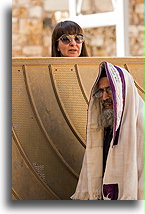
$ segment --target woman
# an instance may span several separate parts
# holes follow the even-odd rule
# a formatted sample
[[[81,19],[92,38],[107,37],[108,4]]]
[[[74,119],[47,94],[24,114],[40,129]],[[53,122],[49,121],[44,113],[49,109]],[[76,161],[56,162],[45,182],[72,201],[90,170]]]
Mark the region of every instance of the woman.
[[[54,57],[84,57],[88,56],[88,55],[84,38],[83,31],[80,26],[76,23],[72,21],[63,21],[59,23],[58,23],[54,29],[52,36],[52,52],[51,56]]]

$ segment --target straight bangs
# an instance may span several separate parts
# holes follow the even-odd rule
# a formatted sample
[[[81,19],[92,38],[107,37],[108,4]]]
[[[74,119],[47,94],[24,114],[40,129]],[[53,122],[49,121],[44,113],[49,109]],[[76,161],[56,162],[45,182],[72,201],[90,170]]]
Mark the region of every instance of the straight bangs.
[[[73,22],[68,21],[68,22],[66,21],[64,22],[62,22],[58,29],[57,34],[57,40],[61,35],[65,34],[69,34],[72,35],[76,34],[83,33],[81,28],[80,27],[80,26]]]

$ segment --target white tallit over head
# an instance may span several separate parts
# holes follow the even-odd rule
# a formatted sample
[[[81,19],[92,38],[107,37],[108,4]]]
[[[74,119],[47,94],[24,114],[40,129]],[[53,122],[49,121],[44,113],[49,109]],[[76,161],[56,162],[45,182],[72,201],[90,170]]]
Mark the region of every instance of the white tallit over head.
[[[143,199],[143,145],[144,141],[143,124],[143,111],[144,103],[135,86],[132,76],[123,68],[111,64],[107,62],[100,63],[100,72],[92,89],[89,102],[87,126],[87,138],[86,149],[83,161],[83,163],[76,190],[74,194],[71,198],[81,200],[134,200]],[[114,121],[113,130],[113,135],[108,154],[104,176],[103,175],[103,145],[104,129],[99,125],[100,107],[100,102],[94,95],[100,76],[104,73],[104,69],[109,80],[112,92],[113,98]]]

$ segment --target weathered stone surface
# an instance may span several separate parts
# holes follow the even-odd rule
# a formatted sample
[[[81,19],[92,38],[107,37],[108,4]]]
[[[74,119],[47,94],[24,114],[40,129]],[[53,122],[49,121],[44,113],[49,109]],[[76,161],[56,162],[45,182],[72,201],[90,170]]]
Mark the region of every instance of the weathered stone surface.
[[[37,45],[35,46],[40,45],[42,46],[43,44],[43,39],[41,34],[32,34],[34,33],[27,35],[28,43],[28,45]]]
[[[43,25],[41,20],[37,19],[20,19],[19,22],[19,33],[24,34],[29,34],[34,33],[32,34],[37,34],[41,33],[43,29],[42,30]]]
[[[21,46],[15,45],[15,48],[13,50],[13,54],[14,56],[21,57],[22,55],[22,51]]]
[[[42,54],[42,46],[25,46],[22,50],[22,54],[26,56],[41,56]]]
[[[29,8],[31,3],[31,0],[16,0],[16,2],[15,2],[17,6]]]
[[[138,3],[140,4],[136,4],[135,7],[135,13],[143,13],[144,11],[144,4],[142,3]]]
[[[65,10],[59,11],[50,10],[50,5],[50,0],[13,0],[12,15],[12,34],[13,32],[12,41],[13,46],[12,51],[12,55],[15,56],[33,56],[51,56],[51,37],[52,31],[56,23],[62,20],[68,20],[68,11]],[[115,26],[110,27],[101,27],[97,28],[85,29],[84,32],[86,38],[86,42],[88,50],[90,56],[116,56],[116,39]],[[143,41],[144,31],[143,27],[144,21],[144,12],[143,14],[144,7],[143,0],[130,0],[129,3],[129,41],[130,55],[137,56],[143,56]],[[101,12],[106,9],[106,5],[100,5],[96,8]],[[88,0],[88,9],[90,4]],[[109,1],[104,1],[108,4],[109,4]]]
[[[41,6],[34,6],[30,8],[29,11],[29,17],[32,18],[37,18],[41,19],[42,17],[43,10]]]
[[[18,33],[19,29],[19,27],[18,18],[14,17],[12,17],[12,33],[14,34]]]
[[[22,46],[23,46],[27,45],[28,39],[27,41],[27,36],[18,34],[13,34],[12,37],[12,46],[14,47],[18,45],[21,47]]]

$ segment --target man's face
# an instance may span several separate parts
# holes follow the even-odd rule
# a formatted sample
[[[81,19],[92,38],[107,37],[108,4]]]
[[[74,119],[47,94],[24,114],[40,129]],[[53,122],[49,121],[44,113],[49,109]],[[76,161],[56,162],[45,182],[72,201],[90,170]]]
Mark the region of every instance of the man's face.
[[[109,81],[107,77],[104,77],[100,79],[98,85],[98,91],[100,91],[100,98],[99,98],[101,102],[104,109],[113,109],[113,103],[112,96],[112,92],[111,90]]]
[[[104,77],[100,79],[98,85],[98,89],[96,93],[96,94],[98,97],[102,105],[102,106],[101,123],[103,127],[113,127],[114,119],[113,102],[112,96],[112,92],[111,90],[109,81],[107,77]]]

